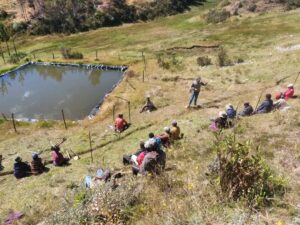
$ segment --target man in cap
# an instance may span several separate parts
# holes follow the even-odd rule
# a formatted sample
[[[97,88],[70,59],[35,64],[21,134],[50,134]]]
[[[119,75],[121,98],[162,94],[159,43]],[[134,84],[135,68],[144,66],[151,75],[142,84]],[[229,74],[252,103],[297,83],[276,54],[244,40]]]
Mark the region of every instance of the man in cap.
[[[150,99],[150,96],[148,96],[146,100],[146,102],[142,109],[141,109],[140,113],[147,112],[151,112],[157,110],[157,109],[153,103]]]
[[[266,98],[258,108],[255,113],[258,114],[264,113],[268,113],[272,111],[273,107],[273,102],[271,94],[266,94]]]
[[[171,134],[171,139],[173,140],[177,140],[181,138],[181,132],[180,128],[177,123],[178,122],[174,120],[173,122],[172,120],[172,127],[170,132]]]
[[[192,93],[190,98],[189,103],[186,108],[189,108],[193,102],[194,100],[194,106],[197,106],[197,102],[199,94],[201,90],[201,87],[207,85],[202,82],[200,77],[198,78],[193,82],[191,86],[190,91]]]
[[[244,103],[244,107],[243,111],[240,112],[239,115],[240,116],[244,117],[249,116],[251,116],[253,112],[254,111],[252,106],[251,106],[249,102],[246,102]]]
[[[22,161],[21,157],[18,156],[15,160],[14,167],[14,176],[18,179],[20,179],[28,176],[29,174],[30,176],[31,169],[29,165],[28,164],[28,163]]]
[[[123,118],[123,114],[119,114],[115,121],[115,131],[119,133],[120,133],[126,130],[127,128],[128,130],[129,125],[125,119]]]
[[[42,160],[37,153],[33,153],[32,156],[32,162],[30,164],[31,169],[31,173],[34,175],[37,175],[42,173],[47,170],[46,169],[45,165],[42,162]]]

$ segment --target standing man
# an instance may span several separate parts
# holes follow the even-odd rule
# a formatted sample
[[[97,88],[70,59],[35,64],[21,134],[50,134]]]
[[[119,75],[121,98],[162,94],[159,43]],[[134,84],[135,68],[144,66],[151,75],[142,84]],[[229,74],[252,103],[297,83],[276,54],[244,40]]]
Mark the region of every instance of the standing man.
[[[191,105],[194,100],[194,106],[197,106],[197,102],[199,94],[201,90],[201,86],[205,86],[207,85],[202,82],[200,77],[199,77],[192,83],[190,91],[192,94],[190,98],[189,104],[185,107],[188,108],[191,106]]]

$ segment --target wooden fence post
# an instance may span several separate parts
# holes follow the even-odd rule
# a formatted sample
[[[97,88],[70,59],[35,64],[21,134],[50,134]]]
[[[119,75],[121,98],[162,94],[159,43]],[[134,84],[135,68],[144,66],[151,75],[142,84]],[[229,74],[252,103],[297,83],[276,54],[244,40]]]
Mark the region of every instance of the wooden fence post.
[[[64,109],[63,111],[62,109],[62,115],[64,123],[65,129],[67,130],[68,129],[67,126],[65,119]]]
[[[52,55],[53,59],[55,59],[55,56],[53,52]]]
[[[4,120],[7,121],[8,121],[8,120],[4,113],[1,113]]]
[[[115,105],[113,105],[112,115],[113,119],[113,124],[115,120]]]
[[[129,119],[129,123],[131,123],[131,104],[129,100],[128,103],[128,107]]]
[[[143,70],[143,75],[142,80],[144,84],[145,81],[145,70]]]
[[[90,148],[90,152],[91,156],[90,154],[91,158],[91,163],[93,163],[93,151],[92,144],[91,133],[89,130],[89,140]]]
[[[17,132],[16,125],[14,115],[14,113],[12,113],[12,121],[15,132],[16,134]]]
[[[96,60],[98,60],[98,50],[96,50]]]

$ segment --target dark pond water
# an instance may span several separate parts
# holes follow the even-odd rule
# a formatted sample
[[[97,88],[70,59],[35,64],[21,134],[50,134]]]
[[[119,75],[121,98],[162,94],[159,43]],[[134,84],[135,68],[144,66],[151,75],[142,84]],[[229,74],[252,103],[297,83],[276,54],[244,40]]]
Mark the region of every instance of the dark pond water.
[[[82,119],[89,115],[92,110],[122,77],[122,71],[103,71],[94,69],[90,69],[69,67],[61,67],[34,65],[30,65],[15,73],[0,78],[0,112],[9,115],[15,113],[16,118],[47,119],[62,119],[61,111],[63,108],[67,119],[73,120]]]

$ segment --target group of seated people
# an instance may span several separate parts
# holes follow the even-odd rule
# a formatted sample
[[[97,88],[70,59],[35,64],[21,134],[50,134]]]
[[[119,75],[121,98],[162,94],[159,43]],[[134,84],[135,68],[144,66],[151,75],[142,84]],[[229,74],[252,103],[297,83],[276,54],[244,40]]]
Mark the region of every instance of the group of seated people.
[[[149,133],[147,142],[141,141],[139,150],[134,153],[130,155],[123,155],[123,161],[124,165],[131,164],[132,166],[132,170],[134,175],[140,174],[144,174],[147,172],[154,173],[158,173],[165,168],[166,158],[166,154],[163,148],[169,148],[172,141],[180,139],[184,136],[181,133],[180,128],[175,120],[172,123],[172,128],[166,127],[164,128],[164,132],[155,136],[154,133]]]
[[[244,108],[241,112],[237,113],[237,111],[232,104],[228,104],[226,107],[226,111],[219,112],[219,116],[215,119],[213,124],[209,126],[212,129],[225,129],[230,127],[233,125],[232,120],[236,118],[237,117],[245,117],[257,114],[269,113],[273,110],[285,110],[289,108],[287,105],[286,101],[289,99],[294,97],[294,88],[292,84],[290,84],[285,92],[278,93],[276,96],[276,102],[273,102],[271,94],[266,94],[265,99],[257,108],[255,111],[248,101],[244,103]]]
[[[32,156],[32,160],[30,163],[26,162],[24,162],[20,156],[16,157],[14,165],[14,176],[18,179],[19,179],[32,175],[38,175],[44,172],[46,172],[50,170],[45,166],[45,162],[43,162],[38,153],[33,153]],[[65,158],[61,152],[60,153],[60,149],[59,145],[56,145],[51,147],[51,155],[52,161],[54,166],[63,166],[68,164],[69,160],[69,158]]]

